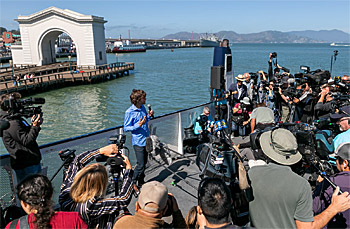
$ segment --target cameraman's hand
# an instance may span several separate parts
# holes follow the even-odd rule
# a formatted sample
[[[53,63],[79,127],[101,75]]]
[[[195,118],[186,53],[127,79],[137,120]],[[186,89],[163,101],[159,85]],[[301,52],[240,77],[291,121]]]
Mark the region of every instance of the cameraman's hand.
[[[127,169],[131,170],[132,168],[131,164],[127,156],[126,156],[122,154],[121,156],[122,156],[124,164],[125,162],[126,168]]]
[[[37,118],[33,121],[32,122],[33,127],[34,126],[38,126],[39,127],[43,122],[42,114],[38,114]],[[35,116],[34,114],[32,117],[32,121],[35,117]]]
[[[99,149],[100,153],[101,154],[106,156],[109,157],[115,156],[118,152],[118,148],[116,144],[112,144],[108,145]]]
[[[150,110],[148,114],[149,114],[149,117],[152,117],[154,115],[154,111],[152,110]]]
[[[238,94],[238,91],[234,91],[234,92],[231,93],[233,94]]]
[[[172,195],[174,194],[168,193],[168,201],[171,201],[172,202],[171,205],[167,204],[169,205],[167,206],[172,206],[172,209],[173,213],[179,210],[179,208],[176,200],[174,196]]]
[[[139,123],[139,127],[140,127],[145,124],[146,120],[146,115],[142,120],[140,119]]]

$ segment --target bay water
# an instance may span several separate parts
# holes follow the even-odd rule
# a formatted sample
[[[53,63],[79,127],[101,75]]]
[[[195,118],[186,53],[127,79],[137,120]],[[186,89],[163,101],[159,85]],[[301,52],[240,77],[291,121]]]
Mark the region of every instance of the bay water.
[[[37,141],[39,145],[123,124],[125,110],[131,105],[129,97],[132,89],[141,89],[147,92],[147,99],[146,104],[151,104],[156,116],[204,103],[209,101],[210,69],[213,63],[213,48],[179,48],[172,51],[168,49],[156,50],[148,50],[144,53],[118,54],[107,54],[108,63],[118,62],[135,62],[135,70],[128,76],[96,84],[75,86],[57,89],[33,95],[32,97],[43,97],[46,101],[42,108],[44,115],[44,122]],[[350,74],[350,47],[333,47],[328,44],[232,44],[231,48],[232,52],[234,75],[261,70],[268,71],[268,60],[270,52],[277,52],[278,64],[291,70],[293,74],[300,71],[300,65],[310,66],[311,70],[320,69],[330,70],[331,57],[335,48],[339,51],[336,60],[333,64],[332,76]],[[0,142],[0,154],[6,153],[5,147]]]

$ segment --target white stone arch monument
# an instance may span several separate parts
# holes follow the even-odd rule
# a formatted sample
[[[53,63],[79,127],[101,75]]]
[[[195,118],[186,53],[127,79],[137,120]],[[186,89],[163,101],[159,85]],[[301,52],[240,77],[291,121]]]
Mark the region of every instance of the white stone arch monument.
[[[88,15],[84,15],[67,9],[63,10],[55,7],[51,7],[28,16],[19,16],[15,21],[19,22],[19,26],[21,35],[21,45],[11,45],[13,63],[17,65],[37,65],[39,66],[56,62],[55,49],[55,41],[61,33],[65,33],[71,37],[76,46],[77,62],[77,66],[94,66],[108,63],[107,62],[105,43],[104,23],[108,22],[102,17]]]

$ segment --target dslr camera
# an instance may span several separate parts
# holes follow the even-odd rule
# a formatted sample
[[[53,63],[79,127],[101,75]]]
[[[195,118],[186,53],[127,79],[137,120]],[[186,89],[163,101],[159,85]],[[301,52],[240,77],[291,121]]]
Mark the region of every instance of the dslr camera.
[[[277,54],[278,53],[275,52],[271,53],[271,58],[277,58]]]

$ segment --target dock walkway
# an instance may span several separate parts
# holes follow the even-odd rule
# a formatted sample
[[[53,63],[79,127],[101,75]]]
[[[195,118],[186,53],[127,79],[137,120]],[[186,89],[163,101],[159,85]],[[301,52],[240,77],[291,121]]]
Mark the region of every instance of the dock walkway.
[[[8,68],[0,73],[0,94],[15,92],[19,92],[26,95],[36,93],[39,91],[51,90],[51,89],[65,86],[90,83],[94,83],[117,78],[125,75],[129,75],[129,71],[134,69],[134,63],[121,63],[121,62],[98,66],[91,66],[82,68],[76,65],[76,62],[69,63],[65,62],[63,63],[40,66],[34,66],[27,68],[14,68],[13,76],[29,74],[33,73],[35,76],[30,79],[24,79],[22,78],[18,81],[14,81],[12,74],[12,69]]]

